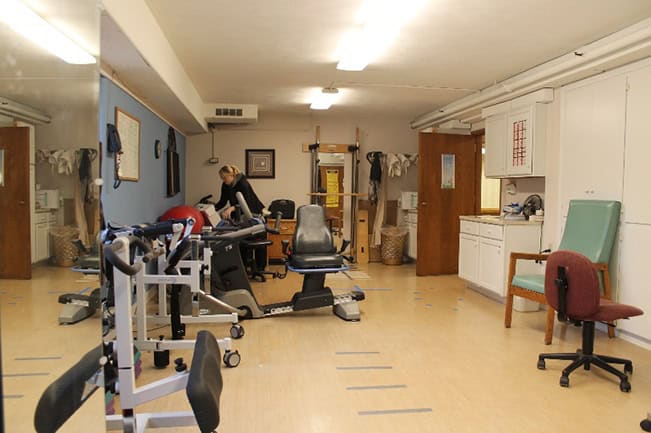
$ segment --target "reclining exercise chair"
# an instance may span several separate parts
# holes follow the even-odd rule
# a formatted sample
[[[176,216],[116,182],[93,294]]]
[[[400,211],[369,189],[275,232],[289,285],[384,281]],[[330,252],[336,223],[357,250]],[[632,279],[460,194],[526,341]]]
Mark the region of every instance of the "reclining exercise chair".
[[[594,268],[602,274],[600,280],[603,286],[603,298],[611,300],[610,274],[608,268],[608,264],[619,221],[621,203],[617,201],[585,200],[571,200],[569,206],[568,213],[563,236],[558,249],[578,252],[588,257],[593,263]],[[528,253],[512,252],[510,258],[504,325],[507,329],[511,327],[513,303],[513,296],[519,296],[544,305],[548,303],[545,296],[544,275],[524,275],[516,274],[516,260],[534,260],[543,261],[547,259],[549,253]],[[554,310],[548,307],[544,344],[551,344],[554,324]],[[609,336],[614,337],[614,327],[609,326]]]
[[[562,353],[540,354],[538,360],[538,369],[545,370],[545,359],[573,360],[573,362],[562,371],[560,386],[569,387],[569,374],[581,366],[587,371],[594,365],[620,378],[620,391],[629,392],[631,387],[627,376],[634,371],[630,360],[594,354],[593,350],[595,333],[595,321],[609,322],[619,319],[625,319],[643,314],[642,310],[636,307],[600,299],[600,286],[598,274],[590,259],[579,253],[561,250],[553,253],[548,257],[545,278],[545,294],[548,304],[558,312],[558,320],[564,322],[568,321],[582,325],[582,348],[573,353]],[[623,364],[624,369],[623,373],[609,364]]]

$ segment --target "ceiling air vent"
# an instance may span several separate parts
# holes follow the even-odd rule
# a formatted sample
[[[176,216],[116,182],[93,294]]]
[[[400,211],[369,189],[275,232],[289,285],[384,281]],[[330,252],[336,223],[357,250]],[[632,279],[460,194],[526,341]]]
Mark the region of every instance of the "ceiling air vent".
[[[207,123],[224,124],[248,124],[257,122],[258,112],[258,106],[250,104],[210,104],[208,112],[209,114],[206,118]]]

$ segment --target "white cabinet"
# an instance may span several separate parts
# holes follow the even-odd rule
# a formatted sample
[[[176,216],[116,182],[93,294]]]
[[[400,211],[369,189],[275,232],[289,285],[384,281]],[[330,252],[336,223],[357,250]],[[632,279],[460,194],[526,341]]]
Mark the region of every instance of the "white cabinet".
[[[460,278],[470,281],[477,281],[478,277],[479,251],[479,236],[467,234],[468,233],[461,233],[459,241],[459,255],[458,274]]]
[[[553,98],[553,92],[547,88],[538,92],[482,110],[482,115],[485,119],[486,177],[500,178],[504,177],[545,176],[545,153],[547,137],[547,105],[541,102],[550,102]]]
[[[647,249],[651,242],[651,225],[623,223],[620,228],[620,261],[619,288],[617,296],[618,301],[622,303],[636,306],[646,312],[644,315],[635,317],[630,320],[621,320],[616,323],[618,328],[649,340],[651,339],[651,289],[651,281],[648,276],[649,268],[648,254]]]
[[[503,299],[506,295],[508,270],[510,253],[515,251],[536,253],[540,251],[541,229],[541,224],[524,222],[512,222],[490,223],[461,220],[461,231],[459,239],[459,277],[489,292],[499,299]],[[518,271],[525,273],[539,273],[540,269],[533,262],[518,265]]]
[[[34,234],[34,253],[32,258],[32,262],[36,262],[49,259],[51,255],[50,240],[49,232],[51,227],[53,227],[56,223],[56,215],[51,213],[42,212],[35,214]]]
[[[651,200],[649,200],[649,186],[648,182],[649,166],[651,159],[651,150],[649,134],[649,125],[651,109],[651,65],[628,74],[628,92],[626,110],[625,157],[625,167],[623,193],[623,218],[625,222],[651,224]]]
[[[624,164],[624,142],[626,123],[626,75],[622,74],[603,78],[588,80],[562,89],[561,120],[560,181],[561,207],[562,215],[566,215],[569,199],[588,199],[621,200]]]
[[[478,278],[477,278],[479,285],[501,296],[506,296],[503,286],[504,282],[504,261],[502,249],[503,243],[501,240],[488,239],[482,237],[479,242],[479,256],[480,260]]]
[[[485,149],[485,177],[500,177],[505,175],[506,171],[506,113],[501,113],[488,117],[485,121],[485,140],[486,144]]]

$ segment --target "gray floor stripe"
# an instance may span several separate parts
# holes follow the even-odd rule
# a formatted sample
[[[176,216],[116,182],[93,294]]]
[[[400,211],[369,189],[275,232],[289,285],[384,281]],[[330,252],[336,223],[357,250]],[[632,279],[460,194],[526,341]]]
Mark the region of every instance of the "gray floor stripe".
[[[367,354],[380,354],[380,352],[378,351],[342,351],[338,352],[335,352],[336,355],[348,355]]]
[[[38,372],[40,373],[17,373],[3,374],[2,377],[21,377],[40,376],[47,376],[51,374],[49,373],[42,373]]]
[[[362,291],[392,291],[392,289],[390,288],[363,288]]]
[[[392,369],[392,366],[352,366],[348,367],[336,367],[337,370],[375,370]]]
[[[415,413],[432,412],[432,408],[415,408],[411,409],[397,409],[387,410],[365,411],[359,411],[357,415],[381,415],[390,414],[411,413]]]
[[[408,386],[403,384],[402,384],[400,385],[381,385],[359,386],[351,386],[345,388],[348,390],[367,390],[388,389],[405,388]]]
[[[5,399],[19,399],[24,397],[24,395],[3,395],[2,397]]]
[[[42,360],[55,360],[62,359],[62,357],[60,356],[45,356],[43,357],[24,357],[14,358],[14,360],[19,361],[23,361]]]
[[[17,305],[17,303],[15,302],[8,302],[8,305]]]

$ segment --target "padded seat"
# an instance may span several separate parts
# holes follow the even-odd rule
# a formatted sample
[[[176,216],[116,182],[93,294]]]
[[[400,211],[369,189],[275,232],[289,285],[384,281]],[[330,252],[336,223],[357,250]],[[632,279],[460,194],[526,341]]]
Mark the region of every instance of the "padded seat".
[[[512,280],[511,284],[525,289],[544,294],[544,283],[545,275],[515,275]]]
[[[343,257],[337,254],[293,254],[290,259],[290,265],[295,268],[302,269],[329,268],[339,268],[343,266]]]
[[[221,355],[219,346],[213,334],[206,330],[202,330],[197,333],[190,371],[186,388],[186,393],[199,428],[202,433],[208,433],[215,432],[220,422],[220,416],[219,405],[223,384],[221,372]]]

